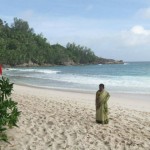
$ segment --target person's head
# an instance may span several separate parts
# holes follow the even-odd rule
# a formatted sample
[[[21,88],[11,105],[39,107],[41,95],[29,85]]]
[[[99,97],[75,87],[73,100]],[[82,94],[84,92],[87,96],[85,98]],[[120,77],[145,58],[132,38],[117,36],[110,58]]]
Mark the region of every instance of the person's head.
[[[99,86],[99,90],[102,91],[104,90],[104,84],[100,84]]]

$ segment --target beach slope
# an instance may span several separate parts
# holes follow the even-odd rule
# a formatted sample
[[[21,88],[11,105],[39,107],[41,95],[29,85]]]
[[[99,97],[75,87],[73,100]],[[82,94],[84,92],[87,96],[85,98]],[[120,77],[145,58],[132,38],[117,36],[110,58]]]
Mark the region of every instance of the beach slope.
[[[112,149],[117,150],[129,150],[127,149],[136,150],[138,149],[143,150],[149,150],[150,146],[150,104],[148,100],[144,100],[149,96],[143,96],[119,94],[112,94],[108,104],[109,106],[109,115],[110,121],[108,125],[101,125],[95,123],[95,94],[74,92],[68,91],[60,91],[30,87],[25,86],[15,85],[13,96],[13,99],[18,102],[18,106],[20,111],[22,112],[18,124],[19,128],[15,128],[8,131],[9,140],[11,144],[0,142],[1,150],[64,150],[75,150],[79,149],[92,150],[108,150]]]

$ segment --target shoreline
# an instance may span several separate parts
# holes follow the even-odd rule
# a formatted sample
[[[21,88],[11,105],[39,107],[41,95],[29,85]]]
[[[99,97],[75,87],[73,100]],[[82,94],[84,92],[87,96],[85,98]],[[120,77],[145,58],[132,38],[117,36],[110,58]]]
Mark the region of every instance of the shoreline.
[[[111,97],[110,103],[115,103],[126,107],[127,108],[135,109],[136,110],[141,111],[145,111],[143,110],[150,112],[150,101],[149,99],[150,95],[148,94],[142,94],[124,93],[114,93],[107,91],[110,93]],[[96,90],[95,92],[89,91],[76,90],[70,89],[72,90],[67,89],[59,88],[61,89],[53,88],[41,87],[29,85],[19,84],[15,84],[15,88],[16,86],[18,91],[18,88],[29,88],[36,91],[36,88],[40,93],[40,91],[48,93],[49,92],[53,94],[53,92],[58,94],[67,95],[72,95],[77,94],[83,96],[89,95],[89,98],[92,99],[92,102],[95,102],[95,96]],[[89,102],[88,100],[85,102]]]
[[[43,64],[41,65],[33,63],[29,64],[30,63],[26,63],[18,65],[14,65],[14,66],[3,64],[3,66],[5,69],[14,68],[23,68],[38,67],[48,67],[63,66],[81,66],[92,65],[96,65],[100,64],[105,65],[114,65],[127,63],[121,60],[112,60],[114,61],[102,62],[96,62],[84,64],[76,63],[72,64],[68,63],[70,64]]]
[[[55,87],[49,87],[39,86],[27,84],[21,83],[14,83],[14,85],[16,85],[28,87],[40,89],[44,89],[57,91],[70,92],[78,93],[82,93],[89,94],[87,93],[91,94],[95,94],[98,89],[96,90],[87,90],[71,88],[69,89],[70,88]],[[146,99],[150,97],[150,94],[148,93],[137,93],[129,92],[131,93],[125,92],[121,92],[107,91],[110,93],[114,95],[122,95],[124,96],[129,95],[133,96],[137,95],[138,97],[142,97],[142,96],[146,97]]]
[[[48,68],[42,68],[38,67],[30,70],[31,69],[14,69],[4,72],[11,79],[18,84],[22,85],[48,89],[54,90],[67,91],[74,91],[78,93],[82,92],[85,93],[95,93],[98,87],[98,83],[101,82],[105,84],[107,89],[109,87],[108,91],[113,94],[132,95],[141,95],[145,96],[146,95],[150,96],[149,76],[149,74],[145,74],[140,71],[140,67],[138,65],[134,64],[132,65],[124,65],[124,69],[123,67],[119,65],[116,67],[106,66],[108,67],[100,67],[96,65],[96,66],[84,68],[86,72],[82,71],[78,74],[77,69],[82,70],[83,67],[79,68],[65,67],[57,67],[52,69]],[[117,74],[115,75],[112,70],[112,73],[104,73],[104,75],[100,75],[104,71],[105,72],[109,68],[115,69],[117,70]],[[131,73],[128,69],[132,68],[135,67],[135,72],[134,69]],[[150,64],[145,64],[141,66],[146,67]],[[122,72],[125,71],[125,74]],[[94,71],[92,74],[92,70]],[[102,68],[103,71],[101,71]],[[96,71],[97,68],[97,73]],[[66,73],[64,72],[67,71]]]

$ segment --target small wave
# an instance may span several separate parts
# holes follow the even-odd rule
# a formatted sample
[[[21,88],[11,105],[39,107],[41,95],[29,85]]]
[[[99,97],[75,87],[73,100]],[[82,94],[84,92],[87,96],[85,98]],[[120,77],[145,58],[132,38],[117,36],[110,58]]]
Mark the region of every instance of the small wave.
[[[103,64],[99,64],[97,65],[101,65]]]
[[[128,65],[130,63],[125,63],[122,65]]]
[[[44,69],[46,70],[37,70],[37,72],[45,73],[50,74],[55,74],[61,72],[61,71],[48,70]]]
[[[45,69],[20,69],[16,68],[18,69],[12,68],[11,68],[7,71],[14,71],[27,72],[33,72],[37,73],[41,72],[40,73],[52,74],[56,74],[62,71],[51,70]]]

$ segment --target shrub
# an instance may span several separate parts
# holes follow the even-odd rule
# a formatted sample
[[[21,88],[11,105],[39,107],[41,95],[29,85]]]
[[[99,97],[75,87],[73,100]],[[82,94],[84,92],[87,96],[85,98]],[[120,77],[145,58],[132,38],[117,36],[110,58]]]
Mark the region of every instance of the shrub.
[[[8,128],[11,128],[15,126],[17,127],[18,118],[20,114],[20,111],[18,111],[17,104],[17,102],[14,102],[11,97],[12,92],[13,88],[13,83],[10,83],[8,78],[2,77],[2,79],[0,79],[0,141],[3,141],[8,142],[8,138],[6,132]]]

